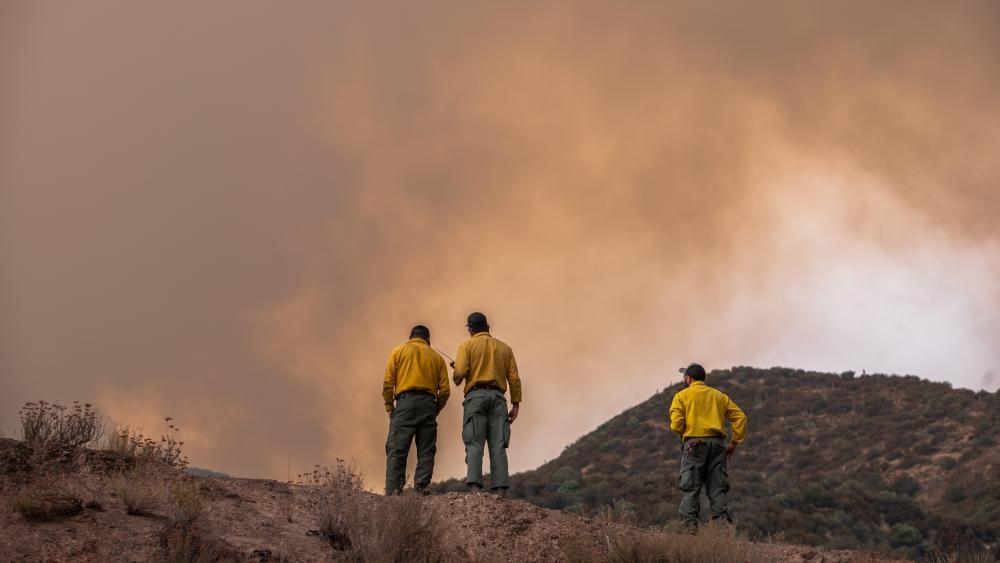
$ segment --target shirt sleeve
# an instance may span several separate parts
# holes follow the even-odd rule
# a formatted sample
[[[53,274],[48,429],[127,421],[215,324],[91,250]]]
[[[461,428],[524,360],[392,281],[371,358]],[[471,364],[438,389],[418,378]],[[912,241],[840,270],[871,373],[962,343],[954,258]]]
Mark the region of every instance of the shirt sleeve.
[[[394,391],[396,383],[398,367],[397,356],[397,352],[395,349],[389,356],[383,382],[383,397],[386,411],[391,412],[394,407]]]
[[[507,371],[506,376],[510,392],[511,402],[514,404],[519,404],[522,400],[522,386],[515,358],[512,352],[509,355],[509,359],[507,365]]]
[[[470,368],[470,360],[467,343],[463,343],[459,348],[456,355],[455,366],[453,376],[454,381],[456,385],[461,385],[463,380],[468,376]]]
[[[439,363],[440,368],[438,373],[437,394],[437,410],[439,411],[444,408],[450,394],[450,386],[448,381],[448,377],[446,365],[442,358]]]
[[[682,437],[686,428],[686,423],[684,409],[680,397],[680,393],[674,394],[669,411],[670,421],[670,427],[672,431]]]
[[[732,442],[740,443],[745,439],[747,432],[747,418],[744,412],[739,408],[737,404],[727,397],[727,401],[725,415],[726,419],[731,423],[733,430]]]

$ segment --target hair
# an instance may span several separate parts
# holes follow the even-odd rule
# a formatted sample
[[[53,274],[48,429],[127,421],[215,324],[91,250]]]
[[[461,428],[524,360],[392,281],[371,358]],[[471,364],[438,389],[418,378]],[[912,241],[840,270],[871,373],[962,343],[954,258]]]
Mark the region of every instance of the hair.
[[[422,338],[426,340],[430,339],[430,329],[423,325],[417,325],[411,329],[410,334],[410,338]]]
[[[489,332],[489,324],[486,315],[480,312],[473,312],[468,315],[467,320],[467,326],[473,333],[485,332]]]
[[[685,374],[695,381],[704,381],[706,377],[706,372],[704,368],[699,364],[693,363],[685,370]]]

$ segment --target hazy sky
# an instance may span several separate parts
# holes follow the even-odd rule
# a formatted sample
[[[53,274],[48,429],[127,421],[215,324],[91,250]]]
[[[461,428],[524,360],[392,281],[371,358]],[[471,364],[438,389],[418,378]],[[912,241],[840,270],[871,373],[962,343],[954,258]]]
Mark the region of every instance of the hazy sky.
[[[386,421],[379,394],[385,358],[417,322],[431,326],[434,345],[452,352],[463,338],[465,314],[481,309],[516,354],[526,389],[510,452],[513,470],[531,469],[598,424],[676,380],[676,367],[697,359],[711,369],[745,365],[908,373],[975,389],[1000,385],[1000,2],[481,2],[56,2],[0,0],[0,430],[14,435],[18,405],[31,399],[94,401],[115,417],[158,433],[162,415],[178,419],[193,464],[235,474],[284,478],[290,449],[294,473],[342,457],[362,462],[372,483],[382,478]],[[458,395],[441,416],[437,478],[459,475],[464,468]]]

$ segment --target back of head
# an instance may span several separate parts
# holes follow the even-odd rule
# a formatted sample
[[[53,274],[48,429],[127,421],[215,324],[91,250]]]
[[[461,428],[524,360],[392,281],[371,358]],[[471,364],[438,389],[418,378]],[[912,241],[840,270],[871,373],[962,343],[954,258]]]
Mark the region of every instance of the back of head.
[[[429,342],[430,338],[430,333],[429,328],[423,325],[417,325],[412,328],[410,334],[410,338],[421,338]]]
[[[700,364],[693,363],[685,368],[680,368],[680,373],[696,381],[705,381],[706,373],[704,369]]]
[[[486,315],[480,312],[473,312],[467,316],[467,328],[471,331],[476,333],[489,331],[489,327]]]

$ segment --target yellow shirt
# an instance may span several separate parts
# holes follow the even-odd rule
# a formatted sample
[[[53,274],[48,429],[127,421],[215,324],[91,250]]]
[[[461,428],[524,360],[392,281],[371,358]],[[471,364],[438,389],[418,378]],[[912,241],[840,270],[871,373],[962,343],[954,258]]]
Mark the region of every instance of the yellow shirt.
[[[383,395],[386,411],[393,411],[395,397],[406,391],[421,390],[429,392],[437,398],[439,411],[447,401],[450,391],[445,360],[429,346],[428,342],[421,338],[412,338],[406,343],[394,349],[389,356],[384,378]]]
[[[488,332],[480,332],[460,345],[456,357],[454,373],[455,384],[460,386],[465,379],[464,392],[467,394],[475,384],[492,383],[502,391],[506,392],[509,384],[511,402],[516,404],[522,401],[522,388],[515,359],[511,348],[503,342],[494,338]]]
[[[725,394],[708,386],[702,381],[694,381],[691,385],[675,394],[670,407],[670,422],[671,430],[683,438],[694,437],[710,437],[715,436],[725,438],[724,420],[729,420],[733,429],[732,442],[739,443],[744,440],[747,432],[747,418],[741,409]]]

